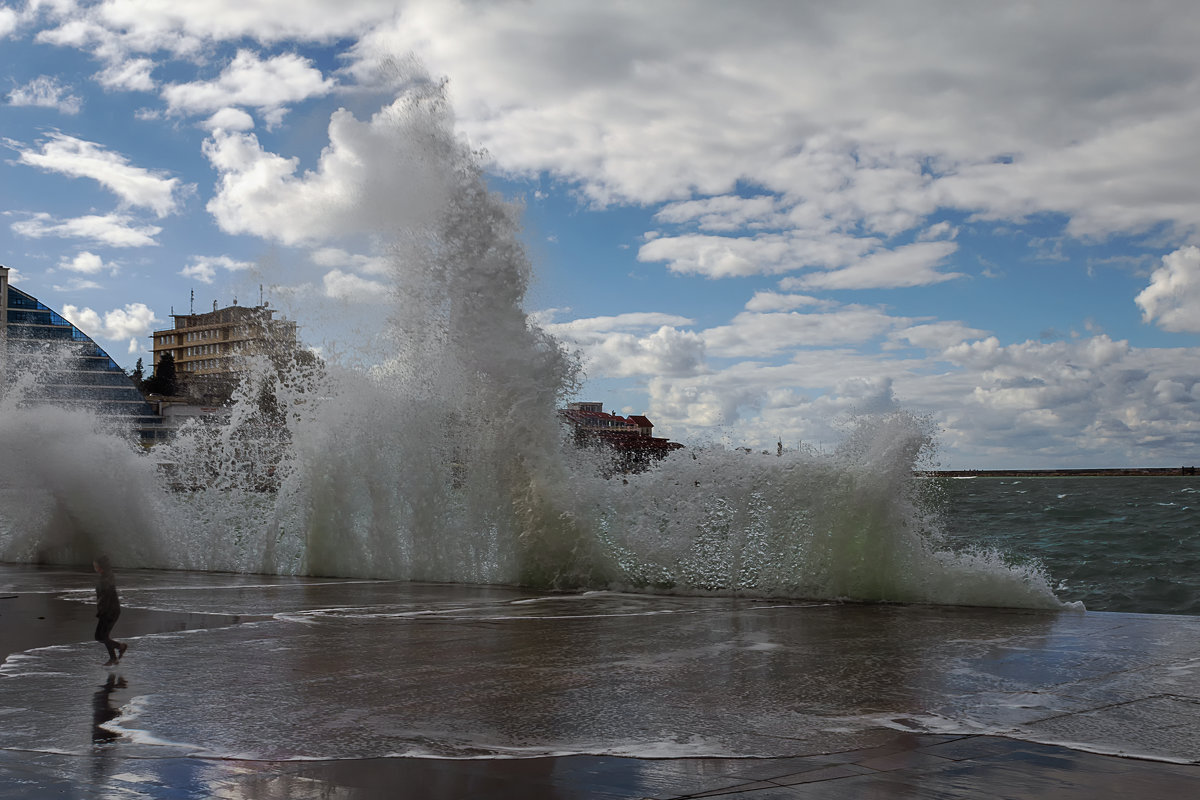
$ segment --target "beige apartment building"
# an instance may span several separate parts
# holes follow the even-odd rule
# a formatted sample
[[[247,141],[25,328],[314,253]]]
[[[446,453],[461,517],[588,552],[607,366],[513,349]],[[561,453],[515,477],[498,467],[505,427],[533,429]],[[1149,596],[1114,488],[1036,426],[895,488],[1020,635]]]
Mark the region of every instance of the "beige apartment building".
[[[233,306],[217,309],[215,302],[213,312],[185,314],[173,314],[174,328],[152,332],[153,363],[156,370],[164,355],[170,353],[174,359],[177,376],[183,380],[235,378],[241,371],[240,359],[247,356],[292,352],[298,347],[296,322],[274,318],[274,311],[265,304],[253,307]]]

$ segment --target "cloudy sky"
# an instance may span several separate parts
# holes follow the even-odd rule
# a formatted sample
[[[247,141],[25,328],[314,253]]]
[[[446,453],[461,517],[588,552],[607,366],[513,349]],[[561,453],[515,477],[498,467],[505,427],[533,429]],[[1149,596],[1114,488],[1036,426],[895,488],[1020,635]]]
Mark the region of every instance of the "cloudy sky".
[[[852,414],[904,407],[936,421],[943,467],[1175,466],[1200,462],[1200,9],[1192,2],[983,3],[939,2],[632,2],[396,0],[100,0],[0,0],[0,262],[15,270],[14,283],[73,320],[127,368],[148,355],[150,333],[190,307],[257,303],[259,291],[296,317],[313,346],[329,347],[318,312],[294,299],[320,299],[325,309],[367,308],[385,298],[387,239],[375,234],[422,205],[421,185],[395,166],[413,148],[384,123],[408,76],[421,72],[443,80],[460,136],[484,153],[492,187],[524,205],[525,243],[537,275],[526,310],[587,359],[586,399],[655,420],[658,433],[684,441],[829,446]]]

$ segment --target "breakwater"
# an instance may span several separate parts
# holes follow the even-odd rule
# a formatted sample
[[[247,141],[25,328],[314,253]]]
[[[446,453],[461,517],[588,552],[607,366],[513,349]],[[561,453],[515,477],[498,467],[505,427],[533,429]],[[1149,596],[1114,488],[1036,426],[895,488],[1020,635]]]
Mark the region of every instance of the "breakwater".
[[[1044,469],[967,470],[924,470],[914,473],[922,477],[960,478],[969,477],[1004,477],[1025,478],[1048,477],[1144,477],[1196,476],[1196,467],[1192,466],[1183,467],[1157,468]]]

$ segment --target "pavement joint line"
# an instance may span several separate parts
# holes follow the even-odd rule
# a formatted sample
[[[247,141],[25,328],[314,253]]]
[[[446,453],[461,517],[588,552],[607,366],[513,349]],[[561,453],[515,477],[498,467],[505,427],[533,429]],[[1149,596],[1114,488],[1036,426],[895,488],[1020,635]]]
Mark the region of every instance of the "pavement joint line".
[[[1067,712],[1029,721],[1023,724],[1029,725],[1077,716],[1084,714],[1091,714],[1156,699],[1167,698],[1200,703],[1200,698],[1195,698],[1188,696],[1175,695],[1167,693],[1156,693],[1158,694],[1144,696],[1071,712]]]

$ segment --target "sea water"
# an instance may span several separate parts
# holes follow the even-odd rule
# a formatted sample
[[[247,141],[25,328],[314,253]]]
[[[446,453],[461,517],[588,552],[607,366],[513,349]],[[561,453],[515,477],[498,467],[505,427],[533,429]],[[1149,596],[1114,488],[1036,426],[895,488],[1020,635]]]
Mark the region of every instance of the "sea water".
[[[992,548],[1011,563],[1039,564],[1061,600],[1082,602],[1089,610],[1179,614],[1200,614],[1200,483],[1196,477],[1068,477],[939,479],[947,545],[957,549]]]

